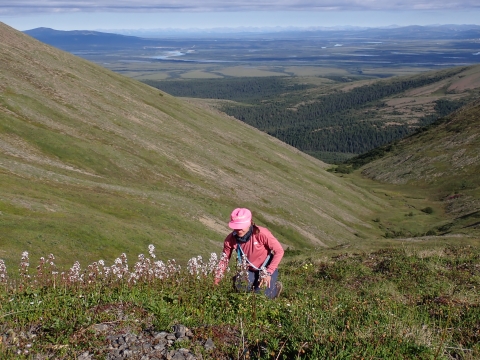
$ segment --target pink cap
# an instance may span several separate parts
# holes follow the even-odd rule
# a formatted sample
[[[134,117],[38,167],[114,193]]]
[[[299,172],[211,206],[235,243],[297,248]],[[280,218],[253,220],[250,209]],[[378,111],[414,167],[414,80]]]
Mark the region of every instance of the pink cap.
[[[252,216],[251,211],[245,208],[237,208],[231,212],[230,221],[228,225],[231,229],[245,229],[251,225]]]

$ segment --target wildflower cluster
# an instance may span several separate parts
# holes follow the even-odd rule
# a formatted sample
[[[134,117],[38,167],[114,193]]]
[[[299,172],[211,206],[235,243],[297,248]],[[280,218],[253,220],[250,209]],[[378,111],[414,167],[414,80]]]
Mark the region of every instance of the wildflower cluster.
[[[311,263],[307,263],[303,265],[302,268],[304,271],[308,271],[313,270],[313,264]]]
[[[262,267],[259,272],[259,277],[261,280],[267,277],[268,276],[269,276],[268,272],[266,268],[267,267]]]
[[[106,266],[104,260],[100,260],[88,265],[86,269],[82,269],[80,264],[77,260],[68,271],[59,273],[54,262],[55,258],[52,253],[47,258],[41,257],[35,275],[30,276],[30,263],[28,251],[23,252],[19,269],[22,282],[21,286],[46,285],[56,286],[61,284],[66,286],[81,285],[89,285],[105,281],[109,283],[119,282],[133,284],[140,282],[151,282],[157,280],[163,280],[171,278],[179,278],[175,275],[180,274],[182,269],[175,259],[168,260],[165,264],[162,260],[156,260],[155,248],[152,244],[148,246],[149,257],[140,254],[137,261],[133,266],[129,267],[127,256],[124,252],[117,258],[111,266]],[[204,263],[201,256],[194,257],[188,261],[187,269],[188,273],[198,279],[208,276],[216,271],[219,263],[216,254],[212,253],[208,262]],[[0,259],[0,284],[8,284],[7,270],[4,261]]]
[[[240,281],[249,283],[249,266],[247,258],[244,253],[241,258],[242,262],[237,262],[237,276]]]
[[[81,268],[80,264],[77,260],[72,267],[68,272],[67,274],[66,274],[62,272],[62,279],[63,279],[65,283],[69,283],[72,284],[78,282],[83,282],[83,274],[81,274]]]
[[[217,268],[219,264],[217,256],[215,253],[211,253],[210,259],[209,259],[208,263],[204,263],[202,256],[193,257],[188,261],[187,265],[187,269],[190,275],[195,276],[200,280],[201,276],[205,277],[217,271]]]
[[[110,268],[106,267],[104,267],[105,275],[107,277],[111,276],[119,280],[125,278],[125,277],[129,272],[127,257],[125,253],[122,253],[120,257],[115,259],[114,263]]]
[[[222,253],[222,255],[220,259],[217,263],[216,269],[215,272],[215,278],[219,281],[223,278],[225,271],[229,271],[228,264],[229,260],[226,254],[227,253]]]
[[[7,270],[4,261],[0,259],[0,284],[3,284],[7,282],[7,278],[8,278],[7,274]]]
[[[26,251],[25,250],[22,254],[20,265],[20,273],[21,277],[25,279],[30,278],[30,275],[28,274],[29,270],[29,264],[30,266],[29,259],[29,253]]]
[[[155,248],[153,244],[150,244],[148,247],[149,251],[149,255],[153,258],[157,257],[156,256],[154,253]]]

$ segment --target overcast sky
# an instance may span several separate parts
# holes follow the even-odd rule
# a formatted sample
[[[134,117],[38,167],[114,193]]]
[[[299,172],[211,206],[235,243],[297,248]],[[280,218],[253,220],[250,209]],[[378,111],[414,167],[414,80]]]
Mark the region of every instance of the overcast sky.
[[[266,27],[279,26],[283,27],[342,26],[364,26],[371,27],[395,25],[464,24],[480,24],[480,0],[135,0],[0,0],[0,21],[20,30],[25,30],[40,27],[49,27],[62,30],[147,29],[178,28],[176,29],[231,27]]]

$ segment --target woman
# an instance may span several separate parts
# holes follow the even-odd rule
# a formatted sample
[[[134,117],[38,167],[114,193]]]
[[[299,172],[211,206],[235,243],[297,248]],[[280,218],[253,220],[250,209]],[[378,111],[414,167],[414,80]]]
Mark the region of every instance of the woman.
[[[246,261],[248,268],[248,290],[252,290],[256,292],[261,292],[261,288],[265,288],[264,294],[270,298],[274,298],[278,297],[282,289],[282,284],[277,281],[278,273],[278,266],[284,254],[284,250],[279,242],[271,233],[268,229],[255,225],[252,221],[252,216],[251,211],[245,208],[236,208],[231,214],[230,221],[228,225],[233,231],[227,236],[224,242],[223,255],[218,268],[215,279],[215,284],[219,283],[224,273],[233,252],[237,252],[237,259],[241,261]],[[241,286],[241,280],[238,275],[234,279],[234,284],[238,290]]]

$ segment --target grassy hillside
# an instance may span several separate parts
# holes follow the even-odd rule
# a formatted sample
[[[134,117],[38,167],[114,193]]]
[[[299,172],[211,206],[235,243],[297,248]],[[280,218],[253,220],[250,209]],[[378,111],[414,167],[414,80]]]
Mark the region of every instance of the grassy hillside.
[[[441,211],[445,212],[449,220],[437,230],[442,233],[463,229],[480,229],[480,101],[477,100],[415,135],[406,138],[394,145],[385,148],[385,156],[363,167],[362,174],[377,181],[401,185],[419,189],[432,199],[439,202]]]
[[[123,252],[139,254],[151,243],[157,247],[162,258],[188,259],[192,256],[220,250],[222,241],[227,232],[226,223],[232,207],[243,206],[252,208],[257,223],[270,227],[282,243],[292,248],[312,248],[375,240],[382,233],[371,226],[373,213],[390,208],[386,201],[341,180],[324,170],[326,165],[234,119],[212,110],[177,99],[158,90],[43,44],[0,23],[0,232],[0,233],[0,258],[17,262],[22,251],[29,251],[32,259],[53,252],[60,263],[71,264],[75,260],[83,262],[100,259],[112,260]]]

